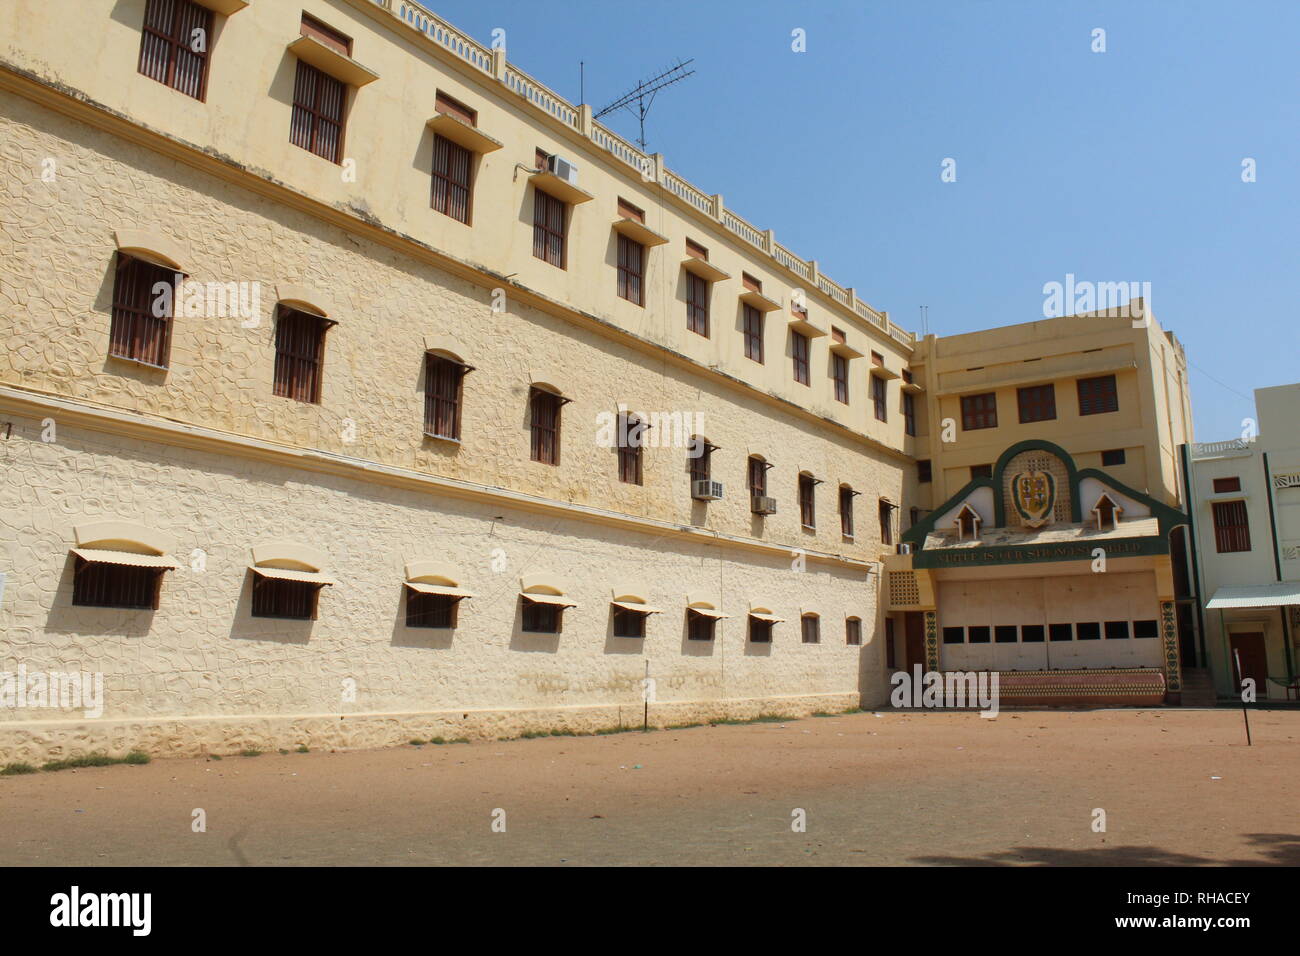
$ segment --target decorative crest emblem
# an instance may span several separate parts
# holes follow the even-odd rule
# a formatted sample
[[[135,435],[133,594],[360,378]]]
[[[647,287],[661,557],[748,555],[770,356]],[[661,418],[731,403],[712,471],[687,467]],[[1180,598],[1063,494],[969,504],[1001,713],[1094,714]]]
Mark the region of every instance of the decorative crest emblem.
[[[1016,474],[1012,479],[1011,495],[1014,506],[1026,525],[1034,528],[1041,527],[1049,522],[1052,514],[1055,500],[1055,482],[1052,474],[1042,471],[1030,471]]]

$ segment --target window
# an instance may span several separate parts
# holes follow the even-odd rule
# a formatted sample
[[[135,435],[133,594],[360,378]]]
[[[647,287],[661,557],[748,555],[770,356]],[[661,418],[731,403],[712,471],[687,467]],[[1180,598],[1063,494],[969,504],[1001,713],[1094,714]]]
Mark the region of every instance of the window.
[[[870,375],[874,417],[878,420],[883,422],[887,421],[886,390],[886,380],[878,375]]]
[[[896,667],[896,657],[894,645],[894,619],[886,616],[885,623],[885,649],[886,667],[891,669]]]
[[[816,479],[807,474],[799,474],[798,479],[798,493],[801,525],[807,529],[815,529],[815,493]]]
[[[703,260],[708,261],[709,256],[708,249],[699,243],[687,238],[685,241],[686,251],[689,256]]]
[[[191,0],[148,0],[144,17],[138,72],[200,101],[205,100],[208,66],[208,50],[213,34],[213,12]]]
[[[1213,493],[1232,493],[1241,491],[1241,485],[1239,476],[1212,479]]]
[[[1115,449],[1113,450],[1103,450],[1101,460],[1103,466],[1115,466],[1124,465],[1126,461],[1126,453],[1124,449]]]
[[[832,353],[832,375],[834,383],[834,389],[835,399],[841,403],[849,404],[848,359],[837,353]]]
[[[796,331],[791,331],[791,339],[793,363],[793,372],[795,381],[801,384],[810,385],[810,368],[809,357],[810,341],[808,337]]]
[[[745,357],[760,364],[764,364],[763,332],[764,328],[764,316],[762,312],[753,306],[747,304],[743,305],[743,328]]]
[[[965,631],[963,627],[955,627],[951,626],[942,628],[942,641],[944,645],[959,644],[963,644],[965,639]]]
[[[642,485],[642,464],[643,458],[642,439],[643,425],[635,416],[620,414],[618,422],[618,468],[620,482],[638,485]]]
[[[430,628],[448,629],[456,627],[458,599],[450,595],[422,593],[407,588],[407,611],[406,626],[413,628]]]
[[[559,465],[560,441],[561,409],[565,400],[560,396],[547,390],[533,387],[530,392],[531,460],[546,464]]]
[[[1079,411],[1080,416],[1118,411],[1118,404],[1115,375],[1108,375],[1092,378],[1077,380]]]
[[[1029,423],[1056,419],[1054,384],[1046,384],[1037,386],[1019,388],[1017,392],[1020,423]]]
[[[1073,626],[1069,623],[1053,623],[1049,625],[1049,642],[1071,641],[1073,638]]]
[[[841,532],[844,537],[851,539],[854,535],[854,524],[853,501],[856,494],[849,486],[841,486],[839,490],[839,506],[841,521]]]
[[[145,610],[156,610],[159,606],[159,598],[164,568],[138,567],[90,561],[77,556],[74,572],[73,604],[79,606]]]
[[[917,460],[917,479],[918,483],[930,483],[932,480],[932,465],[931,460]]]
[[[293,581],[254,575],[251,615],[255,617],[260,617],[303,620],[313,620],[317,618],[318,601],[321,585],[309,582]]]
[[[646,630],[646,620],[648,616],[646,613],[617,606],[613,606],[613,631],[615,637],[626,638],[644,638]]]
[[[915,396],[907,391],[902,394],[902,408],[904,419],[905,435],[916,437]]]
[[[688,640],[709,641],[714,639],[716,621],[714,617],[701,613],[692,608],[688,608]]]
[[[1100,625],[1095,622],[1081,622],[1076,624],[1076,640],[1100,640]]]
[[[878,515],[880,527],[881,543],[888,545],[892,543],[892,518],[893,504],[881,498],[878,505]]]
[[[1153,639],[1159,636],[1158,622],[1153,619],[1133,621],[1133,637],[1136,639]]]
[[[807,644],[816,644],[820,643],[820,620],[818,615],[814,614],[804,614],[801,619],[801,629],[802,643]]]
[[[477,111],[440,90],[436,90],[435,107],[437,112],[449,115],[472,127],[477,127]]]
[[[1129,639],[1129,621],[1108,621],[1104,623],[1105,639],[1110,640],[1125,639]]]
[[[534,224],[533,255],[561,269],[565,269],[567,207],[564,202],[540,190],[534,190]]]
[[[994,626],[994,643],[1016,643],[1018,628],[1014,625]]]
[[[746,272],[742,272],[742,285],[747,290],[762,293],[762,282],[758,279]]]
[[[688,456],[690,478],[692,482],[709,480],[711,476],[711,454],[717,449],[700,436],[694,436],[691,452],[694,456]]]
[[[350,38],[328,26],[310,15],[303,14],[300,29],[301,35],[311,37],[338,53],[351,57],[352,43]]]
[[[990,643],[991,637],[991,631],[989,627],[985,626],[973,626],[968,628],[967,635],[967,641],[971,644],[983,644]]]
[[[846,645],[853,646],[860,646],[862,643],[861,620],[855,617],[846,618]]]
[[[462,223],[468,224],[470,220],[470,178],[473,154],[466,148],[436,133],[434,139],[432,177],[432,208]]]
[[[1023,625],[1021,628],[1021,641],[1024,643],[1041,643],[1045,641],[1045,627],[1042,625]]]
[[[109,351],[110,355],[162,368],[168,368],[173,309],[177,288],[178,274],[173,270],[118,252],[116,261]],[[160,283],[171,289],[160,297],[155,291]]]
[[[972,430],[997,427],[996,394],[991,392],[961,397],[962,426],[964,430]]]
[[[522,620],[522,631],[529,633],[544,633],[553,634],[561,632],[563,607],[548,603],[530,601],[525,595],[523,599]]]
[[[687,271],[686,275],[687,287],[687,329],[707,338],[709,334],[709,315],[710,283],[703,278]]]
[[[1243,552],[1251,550],[1247,511],[1245,501],[1212,502],[1212,508],[1216,545],[1217,553]]]
[[[617,295],[637,305],[644,305],[643,293],[645,246],[620,233],[618,239]]]
[[[335,163],[341,163],[343,116],[346,99],[346,85],[302,60],[298,59],[291,119],[291,143]]]
[[[334,323],[324,317],[304,312],[281,305],[278,312],[273,394],[308,403],[319,404],[321,400],[324,343],[327,331]]]
[[[988,478],[992,478],[993,470],[992,464],[980,464],[971,466],[970,473],[972,479]]]
[[[977,536],[978,530],[978,523],[976,514],[968,505],[962,509],[959,515],[957,521],[959,532],[959,539],[965,540],[968,536],[973,539]]]
[[[463,386],[463,378],[470,367],[449,358],[426,353],[425,406],[424,431],[426,435],[446,439],[459,440],[461,436],[461,410]]]
[[[772,643],[773,621],[761,619],[751,615],[748,620],[749,633],[748,638],[751,643]]]
[[[748,460],[748,486],[752,496],[759,497],[767,495],[766,474],[770,466],[761,458],[757,456],[751,456]]]

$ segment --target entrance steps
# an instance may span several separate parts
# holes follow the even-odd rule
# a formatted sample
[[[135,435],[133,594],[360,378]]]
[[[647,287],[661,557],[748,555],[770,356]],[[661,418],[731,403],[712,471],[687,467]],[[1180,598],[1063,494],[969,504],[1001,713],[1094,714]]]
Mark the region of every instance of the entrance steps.
[[[1213,707],[1217,705],[1217,693],[1208,669],[1204,668],[1183,668],[1182,673],[1182,682],[1181,705],[1192,707]]]

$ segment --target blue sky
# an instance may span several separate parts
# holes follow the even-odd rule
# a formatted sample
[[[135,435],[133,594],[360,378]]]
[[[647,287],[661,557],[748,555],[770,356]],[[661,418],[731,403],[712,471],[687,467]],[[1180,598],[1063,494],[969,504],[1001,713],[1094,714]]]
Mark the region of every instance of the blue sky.
[[[920,332],[920,304],[929,306],[929,331],[945,334],[1041,318],[1044,282],[1081,280],[1150,282],[1156,318],[1185,343],[1198,441],[1235,437],[1253,410],[1253,388],[1300,381],[1300,317],[1295,286],[1300,249],[1300,2],[977,0],[850,2],[768,0],[634,3],[576,0],[556,4],[467,0],[427,0],[425,5],[482,43],[503,27],[511,61],[575,103],[579,101],[579,61],[585,61],[586,98],[596,109],[678,59],[694,58],[695,75],[660,94],[647,123],[648,148],[665,154],[666,165],[802,255],[903,326]],[[637,121],[625,112],[606,119],[619,134],[635,139]],[[791,30],[805,30],[807,52],[791,52]],[[956,183],[940,181],[943,159],[956,160]],[[1242,182],[1242,160],[1256,162],[1256,182]],[[1105,29],[1105,53],[1092,52],[1094,28]]]

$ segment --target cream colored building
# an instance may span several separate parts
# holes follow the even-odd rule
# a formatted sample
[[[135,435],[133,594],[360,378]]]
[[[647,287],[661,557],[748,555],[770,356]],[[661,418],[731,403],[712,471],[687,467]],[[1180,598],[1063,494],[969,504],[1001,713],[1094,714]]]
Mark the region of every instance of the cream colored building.
[[[1297,642],[1300,638],[1300,383],[1254,390],[1258,423],[1245,422],[1244,438],[1190,445],[1190,493],[1203,607],[1204,649],[1219,696],[1240,698],[1243,677],[1252,679],[1256,699],[1297,700]]]
[[[949,671],[1002,670],[1005,703],[1180,702],[1182,690],[1182,656],[1195,650],[1194,598],[1186,584],[1186,518],[1181,509],[1179,448],[1192,437],[1184,351],[1139,298],[1121,313],[1089,313],[940,338],[928,335],[912,355],[911,388],[927,401],[917,466],[919,483],[902,553],[886,558],[888,623],[893,639],[888,658],[899,666]]]
[[[899,410],[915,339],[818,267],[629,144],[490,50],[404,0],[192,0],[96,0],[74,4],[14,0],[0,7],[0,225],[10,245],[0,263],[0,417],[6,466],[0,497],[0,671],[102,673],[104,713],[95,719],[37,696],[0,709],[0,751],[10,759],[135,746],[180,753],[272,746],[357,746],[561,727],[588,729],[764,713],[807,713],[885,701],[879,567],[900,530],[889,506],[912,500],[916,444]],[[620,413],[652,425],[638,455],[607,438]]]

